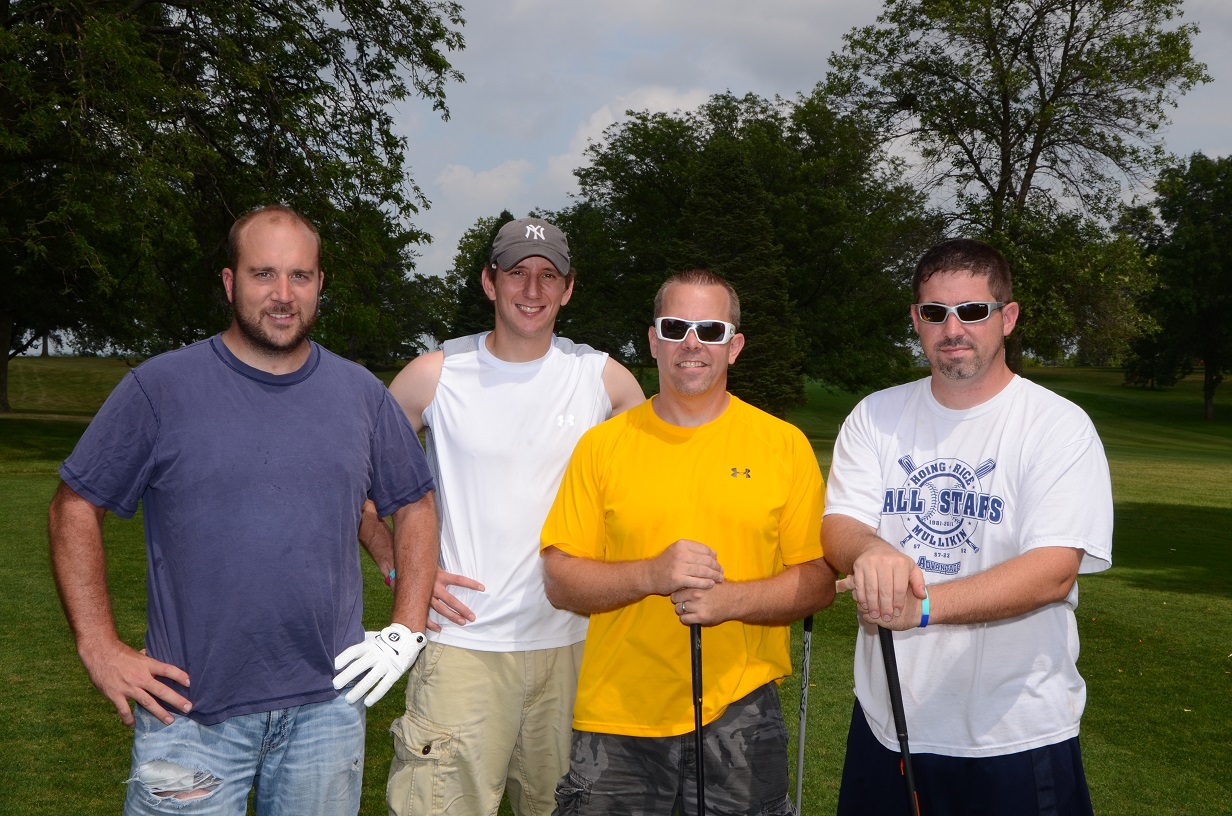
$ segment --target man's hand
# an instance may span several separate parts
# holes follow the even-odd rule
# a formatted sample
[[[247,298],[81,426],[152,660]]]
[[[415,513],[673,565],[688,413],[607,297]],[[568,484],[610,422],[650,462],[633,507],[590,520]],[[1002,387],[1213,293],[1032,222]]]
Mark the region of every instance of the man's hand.
[[[475,619],[475,614],[449,591],[450,586],[457,586],[482,592],[486,590],[484,585],[475,580],[465,576],[450,573],[438,568],[433,593],[431,608],[460,627]],[[441,626],[429,619],[427,627],[430,631],[441,632]]]
[[[682,539],[674,542],[657,556],[647,561],[651,594],[669,596],[680,589],[710,589],[724,580],[722,568],[717,559],[717,553],[705,545],[692,540]]]
[[[373,706],[410,667],[424,646],[426,639],[425,634],[412,632],[401,624],[393,623],[379,632],[366,632],[364,642],[348,648],[335,658],[335,670],[340,672],[333,681],[334,688],[340,690],[361,674],[367,673],[346,696],[347,703],[354,703],[372,688],[364,702],[367,707]]]
[[[707,590],[691,588],[681,589],[671,594],[672,607],[683,625],[699,624],[705,626],[713,626],[731,619],[729,605],[723,595],[728,594],[728,589],[739,585],[723,583]]]
[[[883,541],[864,550],[855,560],[850,574],[836,583],[836,592],[851,591],[859,611],[866,621],[886,628],[907,629],[917,626],[919,621],[920,602],[925,596],[925,583],[923,573],[911,558],[896,548]],[[904,611],[909,605],[911,613],[904,617]]]
[[[185,714],[191,710],[191,703],[157,678],[164,677],[185,687],[189,686],[189,676],[181,668],[155,660],[117,640],[103,648],[87,652],[83,650],[81,656],[92,682],[105,697],[112,702],[124,724],[131,728],[136,723],[128,700],[136,702],[165,724],[171,725],[175,718],[159,704],[159,700]]]

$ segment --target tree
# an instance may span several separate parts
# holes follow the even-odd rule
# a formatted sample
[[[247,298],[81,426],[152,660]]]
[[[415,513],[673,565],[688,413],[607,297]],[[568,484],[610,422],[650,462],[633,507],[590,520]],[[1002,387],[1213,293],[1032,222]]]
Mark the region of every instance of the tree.
[[[1204,416],[1214,419],[1214,396],[1225,374],[1232,372],[1232,158],[1212,159],[1198,152],[1189,158],[1188,165],[1176,164],[1162,173],[1155,186],[1157,197],[1155,203],[1163,229],[1142,231],[1156,239],[1153,245],[1161,284],[1148,298],[1148,307],[1162,328],[1157,334],[1136,344],[1137,357],[1127,370],[1127,380],[1143,384],[1171,385],[1200,365],[1204,368]]]
[[[767,258],[758,242],[774,247],[785,297],[780,314],[797,322],[796,349],[783,349],[789,357],[801,354],[804,374],[850,390],[895,382],[912,359],[907,346],[910,261],[939,234],[939,227],[926,211],[922,197],[901,180],[897,164],[886,157],[873,130],[857,116],[836,114],[820,88],[791,102],[720,93],[694,112],[659,113],[637,112],[605,132],[603,141],[587,148],[588,165],[577,170],[583,202],[603,214],[593,222],[610,231],[606,239],[616,255],[604,255],[609,285],[623,294],[611,307],[621,311],[630,303],[637,312],[620,317],[621,325],[638,326],[644,337],[648,308],[660,283],[684,261],[672,248],[696,243],[699,190],[704,183],[715,198],[711,168],[720,152],[740,172],[741,188],[755,196],[756,205],[725,196],[731,233],[716,241],[729,255],[710,254],[708,265],[725,264],[746,251]],[[635,340],[638,361],[646,362],[645,339]]]
[[[789,409],[804,403],[801,351],[797,336],[798,321],[789,301],[786,274],[779,247],[773,244],[771,224],[766,212],[767,196],[740,146],[731,138],[712,138],[702,151],[691,194],[682,213],[682,238],[671,250],[670,261],[673,269],[705,268],[728,279],[740,297],[742,309],[741,331],[745,336],[745,346],[736,364],[729,370],[728,389],[736,396],[782,419]]]
[[[225,263],[223,239],[237,214],[277,199],[297,208],[321,228],[330,301],[335,308],[372,289],[362,265],[372,263],[386,293],[403,300],[400,282],[412,265],[411,245],[425,239],[407,220],[426,200],[404,172],[405,140],[395,134],[388,106],[413,94],[427,99],[445,116],[444,86],[461,78],[444,54],[462,47],[460,5],[442,0],[395,0],[377,5],[351,0],[296,0],[275,4],[163,0],[68,2],[9,0],[0,7],[0,239],[0,343],[8,352],[0,369],[0,410],[7,410],[7,359],[47,331],[69,331],[81,346],[148,354],[205,336],[226,318],[216,276]],[[322,336],[337,336],[347,316],[324,313]],[[350,325],[386,330],[368,319]]]
[[[481,277],[483,268],[488,264],[492,245],[501,227],[515,219],[508,210],[503,210],[498,217],[482,217],[460,238],[452,269],[446,277],[445,285],[451,294],[453,306],[448,324],[449,328],[446,337],[464,336],[492,329],[494,318],[494,305],[483,290]]]
[[[1156,276],[1153,262],[1132,236],[1113,230],[1078,212],[1056,208],[1020,225],[1017,245],[998,235],[1002,249],[1014,271],[1014,297],[1022,306],[1016,334],[1036,357],[1051,362],[1069,362],[1081,365],[1121,365],[1128,356],[1133,340],[1151,334],[1157,326],[1141,308],[1141,298],[1155,286]]]
[[[1022,250],[1032,228],[1053,206],[1041,206],[1041,199],[1069,199],[1096,217],[1110,215],[1124,177],[1134,182],[1157,171],[1165,156],[1158,134],[1177,98],[1210,77],[1190,53],[1197,26],[1174,24],[1182,15],[1182,0],[887,0],[877,23],[848,33],[843,50],[832,57],[831,94],[848,108],[869,114],[892,138],[904,141],[918,154],[927,189],[953,200],[950,216],[961,229]],[[1026,321],[1044,318],[1024,302]]]

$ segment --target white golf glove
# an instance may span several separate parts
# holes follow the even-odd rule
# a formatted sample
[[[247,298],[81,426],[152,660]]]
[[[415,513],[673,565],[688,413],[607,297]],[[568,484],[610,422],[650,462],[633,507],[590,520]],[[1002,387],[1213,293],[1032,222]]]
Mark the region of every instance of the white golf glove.
[[[410,631],[405,625],[393,623],[379,632],[366,632],[364,642],[350,647],[336,657],[334,666],[336,671],[341,671],[333,680],[334,688],[340,690],[362,673],[368,672],[346,696],[346,701],[353,704],[372,688],[364,702],[369,708],[380,700],[389,689],[412,665],[426,642],[425,634]]]

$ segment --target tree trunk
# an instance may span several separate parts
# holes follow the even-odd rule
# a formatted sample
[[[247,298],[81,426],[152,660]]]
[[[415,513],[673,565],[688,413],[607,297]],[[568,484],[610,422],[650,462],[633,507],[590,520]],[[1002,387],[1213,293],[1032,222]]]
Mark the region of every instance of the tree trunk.
[[[1217,360],[1209,358],[1205,361],[1204,376],[1204,419],[1209,420],[1215,420],[1215,409],[1214,398],[1216,390],[1223,378],[1220,372],[1220,366]]]
[[[49,357],[49,334],[44,334],[41,339],[41,348],[40,357],[44,358]]]
[[[0,393],[0,413],[7,413],[12,411],[8,398],[8,379],[9,353],[13,323],[12,317],[5,311],[0,311],[0,353]]]

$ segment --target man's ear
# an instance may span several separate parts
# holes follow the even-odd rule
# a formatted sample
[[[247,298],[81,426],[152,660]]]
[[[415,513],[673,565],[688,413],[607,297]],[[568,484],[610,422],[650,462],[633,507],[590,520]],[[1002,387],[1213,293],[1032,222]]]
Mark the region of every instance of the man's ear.
[[[728,365],[734,364],[743,348],[745,341],[743,333],[737,333],[732,338],[728,346]]]
[[[485,264],[481,272],[481,284],[484,291],[489,300],[495,302],[496,296],[494,281],[495,271],[490,265]]]

